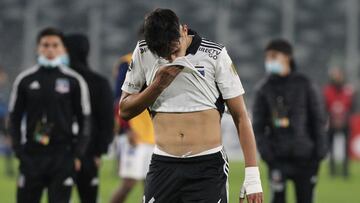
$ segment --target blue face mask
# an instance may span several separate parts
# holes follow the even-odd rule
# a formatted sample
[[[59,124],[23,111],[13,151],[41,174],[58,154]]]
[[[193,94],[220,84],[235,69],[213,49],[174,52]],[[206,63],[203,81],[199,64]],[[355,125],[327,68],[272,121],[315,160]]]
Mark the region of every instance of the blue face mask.
[[[37,60],[39,65],[45,67],[50,68],[54,68],[59,66],[62,65],[61,57],[57,57],[51,60],[42,55],[40,55],[39,57],[38,55],[38,60]]]
[[[275,74],[280,75],[283,71],[284,69],[281,63],[280,64],[277,60],[273,60],[271,61],[267,61],[265,64],[265,69],[267,73],[271,74]]]
[[[68,67],[70,64],[70,60],[68,54],[64,54],[60,56],[61,61],[62,65],[64,65]]]

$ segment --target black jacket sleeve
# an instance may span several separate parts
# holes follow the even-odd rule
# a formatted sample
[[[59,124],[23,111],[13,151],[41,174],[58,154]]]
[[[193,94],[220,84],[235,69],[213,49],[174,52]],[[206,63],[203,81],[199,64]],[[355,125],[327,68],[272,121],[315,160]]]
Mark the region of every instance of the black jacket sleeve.
[[[73,106],[75,114],[76,120],[77,121],[79,126],[79,130],[75,144],[74,154],[76,158],[79,158],[83,157],[87,149],[90,138],[91,124],[91,110],[89,90],[87,84],[84,80],[83,78],[80,78],[76,84],[74,88],[73,96],[72,101],[73,99]]]
[[[23,116],[25,109],[26,99],[25,90],[23,86],[23,82],[16,79],[13,85],[13,88],[11,93],[11,97],[9,103],[9,110],[10,114],[9,119],[9,133],[11,137],[12,141],[12,146],[14,150],[16,156],[19,158],[22,152],[21,137],[21,124]]]
[[[95,135],[95,156],[99,156],[107,152],[109,145],[113,139],[114,120],[113,107],[113,96],[111,88],[109,83],[105,78],[101,84],[100,95],[98,99],[98,105],[97,109],[93,109],[94,114],[93,116],[95,120],[96,118],[98,129],[99,134]],[[96,110],[96,115],[95,113]]]
[[[262,158],[265,162],[270,163],[273,161],[273,155],[270,144],[269,137],[269,132],[266,131],[269,127],[269,120],[270,116],[268,112],[267,106],[265,98],[261,91],[261,89],[257,89],[255,95],[255,97],[252,111],[253,121],[253,127],[257,145],[257,147]]]
[[[308,103],[307,107],[308,111],[308,121],[310,129],[310,132],[314,140],[315,144],[315,155],[318,160],[322,159],[326,156],[328,148],[328,140],[326,130],[326,118],[325,107],[324,103],[321,98],[319,93],[316,88],[315,85],[308,81],[308,90],[307,99]]]

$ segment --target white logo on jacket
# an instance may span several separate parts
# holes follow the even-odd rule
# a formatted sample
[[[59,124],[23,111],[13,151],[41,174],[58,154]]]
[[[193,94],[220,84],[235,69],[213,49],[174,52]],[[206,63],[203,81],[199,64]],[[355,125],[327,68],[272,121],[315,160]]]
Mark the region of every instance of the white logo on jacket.
[[[37,90],[41,88],[39,87],[41,87],[39,82],[37,81],[33,81],[29,86],[30,89],[33,90]]]

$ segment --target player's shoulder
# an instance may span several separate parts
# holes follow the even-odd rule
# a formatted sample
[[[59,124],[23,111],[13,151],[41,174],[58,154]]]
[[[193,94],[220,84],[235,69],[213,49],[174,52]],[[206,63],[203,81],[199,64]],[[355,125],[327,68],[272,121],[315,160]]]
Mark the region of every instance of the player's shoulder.
[[[221,54],[226,52],[226,50],[225,46],[221,44],[205,38],[202,38],[200,45],[198,49],[199,52],[202,53],[206,54],[209,58],[216,60],[218,59]]]
[[[144,40],[139,40],[136,47],[137,52],[142,55],[144,54],[148,54],[151,53],[149,49],[146,41]]]
[[[211,48],[220,50],[221,51],[226,47],[223,44],[210,40],[206,38],[202,38],[200,46]]]
[[[60,66],[59,69],[60,73],[61,71],[62,77],[65,77],[76,81],[81,84],[87,84],[83,76],[74,70],[66,66]]]
[[[38,65],[34,65],[36,66],[33,66],[19,73],[15,79],[15,83],[20,83],[20,82],[30,78],[34,77],[37,72],[38,72],[40,67]]]

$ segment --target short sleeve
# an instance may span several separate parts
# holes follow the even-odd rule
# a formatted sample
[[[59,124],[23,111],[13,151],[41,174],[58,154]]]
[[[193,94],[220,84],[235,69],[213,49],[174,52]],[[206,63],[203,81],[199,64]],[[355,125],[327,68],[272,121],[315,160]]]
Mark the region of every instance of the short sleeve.
[[[139,43],[138,43],[133,53],[131,62],[128,68],[128,70],[126,74],[126,77],[121,89],[126,92],[131,94],[140,92],[142,88],[146,81],[142,63],[143,63],[139,45]]]
[[[220,53],[215,71],[215,80],[220,91],[222,95],[223,99],[228,99],[236,97],[245,93],[244,89],[241,82],[236,70],[236,68],[227,52],[226,48],[223,48],[222,52]]]

